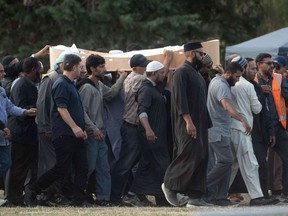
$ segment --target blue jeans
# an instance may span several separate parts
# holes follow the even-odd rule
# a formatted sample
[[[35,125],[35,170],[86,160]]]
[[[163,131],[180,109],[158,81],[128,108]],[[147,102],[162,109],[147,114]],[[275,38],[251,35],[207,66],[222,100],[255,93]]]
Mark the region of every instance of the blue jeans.
[[[132,126],[125,123],[123,123],[121,128],[122,144],[120,153],[119,158],[115,166],[111,171],[112,183],[111,193],[112,197],[110,198],[116,199],[122,196],[129,177],[129,173],[135,164],[139,161],[140,155],[140,150],[141,148],[139,132],[138,133],[137,127],[132,127]]]
[[[0,177],[5,177],[7,171],[10,167],[12,162],[11,161],[11,146],[9,145],[7,146],[0,146]]]
[[[105,138],[101,141],[99,141],[92,137],[93,138],[89,138],[85,141],[87,145],[87,149],[88,169],[88,176],[90,176],[95,169],[96,175],[96,189],[97,199],[100,200],[105,200],[109,201],[110,199],[111,187],[111,183],[110,168],[108,160],[108,148],[106,143],[105,142]]]

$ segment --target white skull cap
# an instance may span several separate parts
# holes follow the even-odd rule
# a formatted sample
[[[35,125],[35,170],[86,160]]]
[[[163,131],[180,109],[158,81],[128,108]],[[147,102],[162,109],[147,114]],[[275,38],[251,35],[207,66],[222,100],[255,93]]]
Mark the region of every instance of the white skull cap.
[[[157,61],[153,61],[151,62],[147,65],[146,70],[147,73],[152,72],[158,71],[159,70],[163,68],[164,66],[163,64]]]

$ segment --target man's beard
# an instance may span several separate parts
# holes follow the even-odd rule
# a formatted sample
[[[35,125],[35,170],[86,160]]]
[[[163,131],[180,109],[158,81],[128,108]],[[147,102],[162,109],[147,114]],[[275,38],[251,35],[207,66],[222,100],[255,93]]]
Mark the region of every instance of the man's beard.
[[[268,70],[264,73],[269,77],[272,75],[273,71],[273,69],[266,69]]]
[[[227,81],[230,86],[235,86],[235,82],[232,76],[230,77],[229,77]]]
[[[155,85],[159,86],[163,86],[164,84],[164,80],[158,80],[154,82],[157,84]]]
[[[36,72],[35,78],[34,78],[33,82],[36,83],[40,83],[41,81],[41,76],[39,72]]]
[[[194,68],[198,71],[200,70],[203,65],[201,60],[198,60],[197,57],[194,57],[192,61],[192,64]]]

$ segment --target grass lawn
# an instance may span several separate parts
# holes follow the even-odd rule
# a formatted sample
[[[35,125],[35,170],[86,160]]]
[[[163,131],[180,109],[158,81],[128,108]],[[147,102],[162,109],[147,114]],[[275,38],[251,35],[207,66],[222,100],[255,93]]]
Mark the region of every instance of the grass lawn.
[[[76,216],[80,215],[91,216],[129,216],[127,215],[136,216],[161,216],[172,215],[185,216],[187,215],[192,216],[194,212],[198,210],[183,208],[177,208],[173,207],[169,208],[145,207],[140,208],[132,207],[108,207],[110,208],[105,207],[85,208],[71,208],[73,207],[65,208],[44,207],[28,208],[16,208],[0,208],[0,215],[7,216],[17,215],[26,216],[39,215],[44,216],[48,215],[59,216]]]
[[[271,206],[263,207],[249,207],[249,198],[247,194],[242,194],[244,197],[244,201],[241,202],[237,208],[236,206],[230,207],[218,207],[214,206],[210,207],[197,207],[193,208],[179,207],[167,207],[163,208],[157,207],[99,207],[85,208],[63,207],[37,207],[33,208],[17,207],[14,208],[0,207],[0,216],[12,216],[16,215],[25,216],[74,216],[82,215],[89,216],[160,216],[220,216],[232,216],[230,215],[239,216],[271,216],[269,215],[278,216],[288,216],[288,203],[283,205]],[[3,198],[3,194],[0,190],[0,198]]]
[[[63,207],[39,207],[41,206],[33,208],[23,207],[8,208],[0,207],[0,216],[12,216],[16,215],[25,216],[46,216],[50,215],[55,216],[75,216],[79,215],[92,216],[145,216],[168,216],[172,215],[183,216],[193,216],[195,212],[205,212],[213,210],[220,210],[224,208],[220,207],[199,207],[194,209],[190,209],[185,207],[167,207],[163,208],[157,207],[101,207],[85,208]],[[241,206],[246,206],[248,202],[247,196],[244,194],[245,201],[241,203]],[[4,199],[3,192],[0,190],[0,198]],[[153,198],[149,201],[153,202]],[[152,197],[147,197],[150,199]]]

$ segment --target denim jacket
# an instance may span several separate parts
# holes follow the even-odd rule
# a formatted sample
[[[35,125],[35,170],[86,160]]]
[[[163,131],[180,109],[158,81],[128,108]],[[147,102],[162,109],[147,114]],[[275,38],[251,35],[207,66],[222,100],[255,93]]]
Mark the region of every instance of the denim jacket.
[[[24,113],[25,109],[20,108],[14,105],[9,99],[6,95],[5,90],[4,88],[0,87],[0,121],[4,123],[5,126],[7,126],[7,121],[8,115],[22,116]],[[3,138],[3,132],[1,129],[0,134],[0,146],[5,146],[9,145],[9,141]]]

